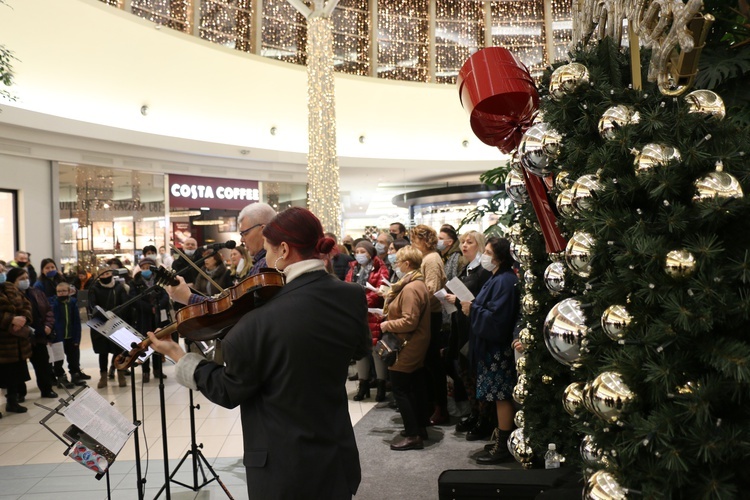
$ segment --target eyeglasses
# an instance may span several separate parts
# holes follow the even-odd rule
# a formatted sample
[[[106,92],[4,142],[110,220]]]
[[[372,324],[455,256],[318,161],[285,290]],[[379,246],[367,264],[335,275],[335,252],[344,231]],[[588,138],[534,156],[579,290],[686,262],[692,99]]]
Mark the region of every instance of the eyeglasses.
[[[239,232],[239,234],[241,238],[245,236],[252,230],[257,227],[262,226],[264,225],[262,224],[257,224]]]

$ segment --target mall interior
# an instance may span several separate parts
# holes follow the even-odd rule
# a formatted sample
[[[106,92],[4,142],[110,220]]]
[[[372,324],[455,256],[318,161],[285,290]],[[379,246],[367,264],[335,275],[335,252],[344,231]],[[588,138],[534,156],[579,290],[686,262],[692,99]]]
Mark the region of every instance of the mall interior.
[[[278,210],[308,204],[308,150],[316,135],[308,130],[308,90],[305,19],[290,0],[9,0],[0,5],[0,43],[13,53],[14,81],[0,102],[0,260],[11,261],[17,249],[27,251],[36,269],[43,258],[52,258],[64,271],[80,265],[93,270],[113,256],[132,267],[146,245],[177,247],[186,236],[195,237],[200,245],[239,239],[236,216],[250,202],[266,202]],[[570,2],[559,0],[339,0],[331,14],[334,35],[335,143],[340,189],[330,195],[340,198],[340,236],[369,237],[393,223],[459,226],[465,215],[497,191],[480,183],[479,175],[508,161],[508,156],[476,139],[459,98],[455,77],[466,58],[484,46],[508,46],[537,77],[549,63],[562,57],[571,34]],[[107,485],[64,455],[65,444],[38,423],[47,413],[31,380],[27,414],[4,414],[0,422],[0,499],[48,498],[51,493],[70,492],[78,498],[106,498]],[[154,496],[163,482],[163,458],[167,453],[172,469],[190,446],[189,393],[175,382],[171,365],[165,369],[169,444],[162,447],[158,385],[138,384],[138,418],[146,422],[141,451],[150,467],[147,496]],[[237,499],[244,496],[240,412],[217,407],[198,394],[197,429],[205,453]],[[135,452],[130,441],[114,464],[110,486],[114,498],[137,498]],[[128,417],[133,407],[130,390],[111,385],[99,392]],[[227,493],[214,482],[197,492],[174,485],[174,498],[223,498]],[[354,424],[377,405],[372,399],[349,403]],[[96,359],[85,334],[81,349],[84,370],[97,372]],[[492,222],[481,218],[463,228],[483,230]],[[377,490],[363,491],[356,498],[377,498]],[[351,394],[357,383],[347,382]]]

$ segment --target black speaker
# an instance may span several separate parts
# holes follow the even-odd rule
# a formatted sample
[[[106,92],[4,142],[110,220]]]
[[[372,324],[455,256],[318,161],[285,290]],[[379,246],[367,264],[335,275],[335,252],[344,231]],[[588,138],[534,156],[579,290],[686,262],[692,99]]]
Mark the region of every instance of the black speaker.
[[[575,470],[563,467],[558,469],[486,470],[482,469],[460,470],[446,470],[441,473],[438,480],[439,500],[471,500],[488,499],[519,500],[532,500],[543,491],[553,489],[568,481]],[[577,496],[580,498],[580,489]]]

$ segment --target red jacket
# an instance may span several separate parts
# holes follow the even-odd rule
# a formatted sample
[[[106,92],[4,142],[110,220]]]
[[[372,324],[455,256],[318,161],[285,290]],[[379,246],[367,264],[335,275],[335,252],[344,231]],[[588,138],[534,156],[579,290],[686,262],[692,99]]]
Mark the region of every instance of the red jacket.
[[[367,280],[373,287],[378,288],[384,284],[382,280],[388,280],[389,275],[389,271],[382,260],[377,255],[372,259],[373,269]],[[373,346],[381,336],[380,321],[380,317],[372,313],[368,313],[368,323],[372,336]],[[385,299],[372,290],[366,289],[366,296],[368,308],[382,308]],[[349,269],[346,275],[345,282],[357,282],[356,277],[360,267],[357,261],[355,260],[349,263]]]

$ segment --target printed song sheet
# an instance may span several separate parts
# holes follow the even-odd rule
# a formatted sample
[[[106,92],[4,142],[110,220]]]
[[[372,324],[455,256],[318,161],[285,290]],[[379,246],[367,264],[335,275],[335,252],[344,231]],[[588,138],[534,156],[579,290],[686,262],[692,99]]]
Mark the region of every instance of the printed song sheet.
[[[78,427],[116,455],[123,447],[136,427],[95,391],[91,389],[86,389],[73,399],[63,411],[65,416],[70,422]]]

